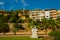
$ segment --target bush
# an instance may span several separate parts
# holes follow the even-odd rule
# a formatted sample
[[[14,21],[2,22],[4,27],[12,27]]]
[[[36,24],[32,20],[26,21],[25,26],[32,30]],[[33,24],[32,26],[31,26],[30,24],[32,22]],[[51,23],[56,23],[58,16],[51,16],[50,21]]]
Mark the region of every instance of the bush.
[[[24,30],[25,28],[21,25],[17,23],[15,23],[14,26],[14,28],[17,28],[17,30]]]
[[[49,35],[54,37],[55,39],[56,40],[60,40],[60,31],[53,31],[47,34],[49,34]]]
[[[9,24],[4,23],[0,23],[0,33],[3,33],[4,34],[10,31],[10,29],[8,25]]]

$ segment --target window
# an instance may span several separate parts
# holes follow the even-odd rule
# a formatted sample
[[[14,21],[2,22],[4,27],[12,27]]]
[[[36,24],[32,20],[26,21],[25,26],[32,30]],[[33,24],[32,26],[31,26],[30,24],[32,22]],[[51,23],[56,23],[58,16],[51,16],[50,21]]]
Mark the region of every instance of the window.
[[[40,13],[41,12],[36,12],[36,15],[39,15]]]

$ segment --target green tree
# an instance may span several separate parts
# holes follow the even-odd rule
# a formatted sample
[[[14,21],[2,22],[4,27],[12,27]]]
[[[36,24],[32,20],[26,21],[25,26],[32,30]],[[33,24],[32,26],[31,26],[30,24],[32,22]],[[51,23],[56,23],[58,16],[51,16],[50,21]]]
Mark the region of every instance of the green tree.
[[[18,18],[18,13],[14,12],[16,11],[11,11],[10,18],[9,17],[9,22],[14,23],[15,23]]]
[[[42,21],[42,26],[45,30],[46,35],[47,34],[47,30],[49,26],[49,19],[44,18]]]
[[[0,32],[4,34],[8,32],[9,32],[10,29],[8,25],[6,24],[8,23],[0,23]]]
[[[53,31],[49,33],[48,33],[50,37],[54,37],[55,39],[56,40],[60,40],[60,31]]]
[[[50,19],[49,22],[49,27],[53,30],[58,30],[56,29],[60,28],[59,21],[57,20]]]

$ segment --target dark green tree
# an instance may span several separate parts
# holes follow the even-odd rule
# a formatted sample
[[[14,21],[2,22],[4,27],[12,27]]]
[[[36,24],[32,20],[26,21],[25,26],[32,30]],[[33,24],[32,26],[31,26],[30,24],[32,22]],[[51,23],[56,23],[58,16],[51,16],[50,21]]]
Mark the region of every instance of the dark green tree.
[[[7,23],[0,23],[0,33],[6,34],[5,33],[9,32],[10,29]]]

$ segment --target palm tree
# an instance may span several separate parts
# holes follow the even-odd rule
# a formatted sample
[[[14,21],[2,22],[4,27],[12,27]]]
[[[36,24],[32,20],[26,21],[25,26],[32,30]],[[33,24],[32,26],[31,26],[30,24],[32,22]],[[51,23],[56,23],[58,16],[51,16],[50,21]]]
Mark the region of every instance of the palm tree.
[[[49,27],[53,30],[57,30],[59,26],[57,23],[59,22],[56,20],[50,19],[49,22],[50,27],[49,25]]]
[[[59,23],[60,19],[58,22],[58,20],[54,20],[50,18],[51,19],[48,19],[44,18],[40,23],[39,27],[40,25],[40,29],[45,29],[45,33],[47,34],[47,29],[49,29],[49,28],[53,30],[58,30],[56,29],[60,28],[60,21]]]
[[[49,19],[44,18],[42,21],[42,26],[45,30],[46,35],[47,34],[47,30],[49,26]]]
[[[36,26],[37,28],[41,28],[38,26],[40,25],[40,21],[38,20],[29,19],[29,28],[33,28],[31,27]]]
[[[55,20],[56,30],[59,30],[60,28],[60,19],[57,19]]]

